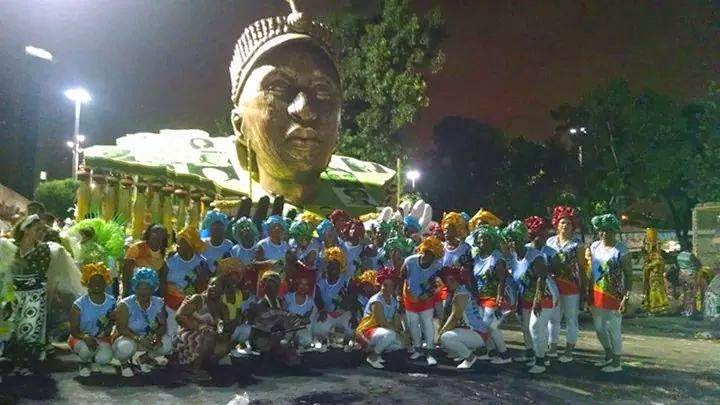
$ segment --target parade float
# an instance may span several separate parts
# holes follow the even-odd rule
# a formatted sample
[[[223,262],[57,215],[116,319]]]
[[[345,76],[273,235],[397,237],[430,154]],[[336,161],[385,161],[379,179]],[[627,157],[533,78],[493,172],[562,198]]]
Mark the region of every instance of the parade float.
[[[294,1],[288,1],[292,11],[288,16],[262,19],[247,27],[237,41],[230,66],[232,109],[228,115],[234,129],[234,135],[215,137],[201,130],[163,130],[158,133],[134,133],[117,138],[115,145],[89,147],[85,149],[83,170],[79,172],[80,185],[77,198],[76,219],[84,219],[89,213],[128,223],[137,238],[148,223],[161,223],[170,229],[198,223],[204,211],[211,207],[232,213],[244,198],[255,206],[264,199],[282,196],[287,209],[294,208],[324,216],[337,207],[356,216],[376,211],[376,207],[394,203],[395,171],[380,164],[333,154],[339,142],[342,87],[337,69],[338,48],[329,29],[297,9]]]

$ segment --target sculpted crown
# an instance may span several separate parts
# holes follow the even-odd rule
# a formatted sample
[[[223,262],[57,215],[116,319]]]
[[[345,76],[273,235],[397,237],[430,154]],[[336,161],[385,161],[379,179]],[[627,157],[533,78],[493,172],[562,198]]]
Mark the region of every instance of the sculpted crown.
[[[236,43],[233,58],[229,68],[232,87],[231,100],[237,102],[250,66],[259,55],[283,43],[280,39],[276,45],[266,46],[272,41],[287,35],[306,36],[312,38],[335,61],[339,52],[331,30],[323,24],[312,20],[306,13],[300,12],[296,6],[297,0],[287,0],[291,8],[291,14],[285,17],[272,17],[259,20],[246,27]]]

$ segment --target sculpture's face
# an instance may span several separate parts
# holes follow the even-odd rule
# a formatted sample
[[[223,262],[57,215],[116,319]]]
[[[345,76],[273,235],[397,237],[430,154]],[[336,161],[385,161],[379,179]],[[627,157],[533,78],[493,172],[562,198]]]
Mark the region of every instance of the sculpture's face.
[[[339,80],[334,66],[322,50],[307,42],[295,41],[270,51],[255,63],[255,67],[244,84],[238,103],[233,113],[233,122],[236,132],[240,131],[251,143],[251,148],[256,155],[257,163],[261,171],[276,179],[298,181],[302,183],[316,180],[318,176],[327,166],[338,141],[341,101]]]

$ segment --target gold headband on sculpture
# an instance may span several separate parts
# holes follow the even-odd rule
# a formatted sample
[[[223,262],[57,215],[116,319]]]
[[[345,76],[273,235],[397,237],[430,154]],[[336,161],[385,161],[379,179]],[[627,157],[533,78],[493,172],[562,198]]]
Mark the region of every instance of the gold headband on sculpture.
[[[331,60],[335,63],[339,52],[332,33],[329,28],[321,23],[312,20],[304,13],[297,10],[296,1],[287,0],[292,10],[291,14],[286,17],[272,17],[259,20],[246,27],[236,43],[233,58],[229,68],[232,85],[231,101],[237,103],[244,83],[258,58],[267,52],[289,41],[301,39],[308,39],[312,41],[327,53]]]

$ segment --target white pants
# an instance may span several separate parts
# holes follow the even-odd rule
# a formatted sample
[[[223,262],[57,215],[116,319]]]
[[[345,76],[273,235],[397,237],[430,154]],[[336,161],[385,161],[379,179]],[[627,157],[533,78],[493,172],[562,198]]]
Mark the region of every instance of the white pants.
[[[402,342],[400,341],[396,332],[392,330],[384,328],[376,328],[373,332],[368,344],[368,349],[373,351],[379,355],[385,352],[389,352],[399,350],[403,348]]]
[[[317,339],[323,339],[327,338],[333,329],[340,330],[344,335],[347,338],[354,336],[354,331],[350,326],[350,320],[352,316],[351,311],[340,311],[342,312],[336,319],[329,315],[327,317],[323,322],[316,321],[312,327],[312,335]]]
[[[406,311],[406,326],[409,330],[414,348],[419,350],[422,346],[422,339],[424,336],[424,341],[427,346],[427,349],[434,349],[435,326],[433,320],[434,309],[432,308],[421,312],[416,312]]]
[[[84,341],[80,341],[74,345],[73,350],[79,357],[83,363],[87,363],[94,362],[98,364],[107,364],[112,360],[113,352],[110,344],[104,341],[96,340],[98,346],[95,351],[91,351]]]
[[[503,353],[507,350],[502,331],[498,328],[504,319],[504,315],[500,318],[500,322],[497,326],[493,327],[492,324],[496,319],[495,314],[496,310],[491,308],[484,308],[483,321],[488,325],[489,337],[488,343],[488,347],[493,346],[499,353]]]
[[[166,305],[165,307],[167,314],[166,334],[170,337],[172,342],[176,341],[179,330],[179,325],[176,320],[176,315],[177,311],[172,309]]]
[[[592,316],[598,339],[605,350],[611,352],[615,355],[620,356],[622,349],[622,339],[621,332],[622,314],[616,310],[610,310],[593,307],[591,307]]]
[[[571,295],[559,295],[559,305],[555,309],[551,318],[549,327],[550,333],[550,344],[556,344],[559,342],[560,328],[561,321],[564,316],[566,323],[566,343],[573,345],[577,343],[579,335],[578,317],[579,307],[579,294],[573,294]]]
[[[543,308],[537,316],[534,311],[531,311],[529,327],[533,343],[533,348],[535,352],[535,356],[538,357],[543,358],[547,350],[549,337],[549,330],[548,330],[550,319],[554,311],[554,307],[549,309]]]
[[[115,358],[122,363],[123,362],[129,361],[138,350],[143,351],[147,350],[143,348],[138,348],[138,343],[134,340],[123,336],[116,339],[112,346]],[[148,354],[153,357],[169,355],[172,350],[172,344],[171,339],[168,335],[164,335],[161,340],[161,345],[148,351]]]
[[[470,329],[464,328],[457,328],[443,333],[440,337],[440,343],[443,349],[452,357],[458,357],[467,358],[477,349],[485,345],[483,338],[480,334]]]

